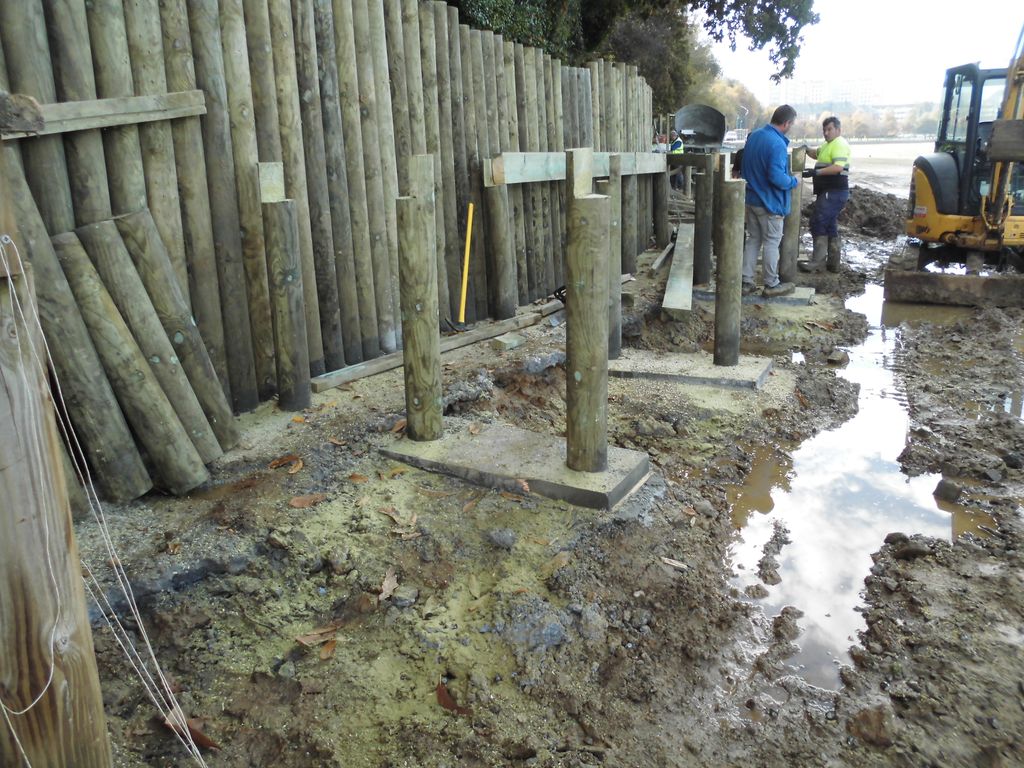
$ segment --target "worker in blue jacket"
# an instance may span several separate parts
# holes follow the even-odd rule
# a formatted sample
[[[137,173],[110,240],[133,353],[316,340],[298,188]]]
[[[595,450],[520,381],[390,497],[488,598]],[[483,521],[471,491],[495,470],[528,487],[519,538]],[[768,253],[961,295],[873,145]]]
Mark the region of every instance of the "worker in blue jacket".
[[[793,125],[797,114],[794,108],[784,104],[775,110],[769,124],[753,132],[748,136],[744,149],[741,174],[747,183],[745,213],[746,235],[743,258],[743,294],[755,292],[754,273],[758,257],[762,254],[763,295],[767,297],[786,295],[794,290],[794,283],[781,283],[778,272],[784,218],[790,211],[790,191],[799,184],[800,179],[790,173],[787,149],[789,141],[786,135]]]

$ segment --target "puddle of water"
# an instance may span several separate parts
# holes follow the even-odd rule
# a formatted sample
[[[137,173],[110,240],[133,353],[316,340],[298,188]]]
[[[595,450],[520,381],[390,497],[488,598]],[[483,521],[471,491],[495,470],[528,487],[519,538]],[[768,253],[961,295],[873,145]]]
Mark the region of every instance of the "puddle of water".
[[[950,538],[993,522],[988,515],[970,512],[960,505],[938,503],[932,494],[940,475],[907,478],[896,461],[904,446],[909,422],[904,394],[897,389],[892,371],[895,345],[900,331],[881,324],[882,287],[869,285],[864,295],[850,300],[847,308],[866,315],[872,328],[864,344],[849,350],[850,362],[840,375],[861,385],[858,414],[840,427],[813,437],[793,452],[790,467],[771,449],[757,453],[748,481],[730,493],[734,523],[742,529],[730,551],[738,589],[757,582],[757,564],[777,520],[789,530],[789,540],[778,557],[781,583],[768,587],[768,596],[758,601],[768,615],[777,615],[785,605],[793,605],[805,613],[801,621],[800,652],[790,660],[810,684],[837,689],[839,664],[849,663],[847,650],[864,624],[858,608],[864,578],[872,567],[871,553],[878,550],[887,532],[898,531]],[[937,313],[931,312],[927,318],[935,322]]]

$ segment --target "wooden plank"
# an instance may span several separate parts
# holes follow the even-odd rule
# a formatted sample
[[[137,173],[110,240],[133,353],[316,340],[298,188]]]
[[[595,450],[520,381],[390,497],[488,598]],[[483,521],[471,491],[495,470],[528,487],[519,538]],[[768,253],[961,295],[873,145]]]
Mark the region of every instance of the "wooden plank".
[[[662,304],[663,308],[673,310],[690,310],[692,306],[693,263],[693,223],[680,223],[678,228],[677,237],[673,254],[672,265],[668,279]]]
[[[985,306],[1024,307],[1024,276],[1007,274],[988,276],[943,274],[917,271],[887,269],[884,278],[884,296],[887,301],[965,306]]]
[[[112,98],[38,105],[42,126],[37,130],[0,130],[0,139],[6,140],[65,133],[86,130],[175,119],[206,114],[205,98],[201,89],[167,94]]]
[[[485,185],[492,186],[565,180],[565,161],[563,152],[506,152],[491,158],[485,165],[484,173]],[[666,155],[662,154],[638,152],[620,152],[623,176],[665,173],[666,169]],[[608,152],[595,152],[593,161],[594,177],[599,178],[608,176]]]

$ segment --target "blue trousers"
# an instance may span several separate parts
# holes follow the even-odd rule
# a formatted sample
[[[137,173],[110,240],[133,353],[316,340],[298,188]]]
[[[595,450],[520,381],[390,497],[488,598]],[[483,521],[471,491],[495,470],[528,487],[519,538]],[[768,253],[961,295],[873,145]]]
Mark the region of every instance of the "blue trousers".
[[[830,190],[821,193],[816,196],[810,220],[810,231],[813,236],[826,235],[830,237],[835,237],[839,236],[837,220],[850,195],[849,190]]]

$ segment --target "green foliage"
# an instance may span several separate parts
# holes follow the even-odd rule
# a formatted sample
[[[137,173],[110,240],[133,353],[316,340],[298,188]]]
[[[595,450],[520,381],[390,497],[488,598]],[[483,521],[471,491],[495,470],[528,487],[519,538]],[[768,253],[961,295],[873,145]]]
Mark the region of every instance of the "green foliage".
[[[580,28],[583,0],[461,0],[452,4],[459,8],[461,19],[472,27],[491,30],[508,40],[542,48],[549,54],[566,62],[582,49],[582,38]]]

